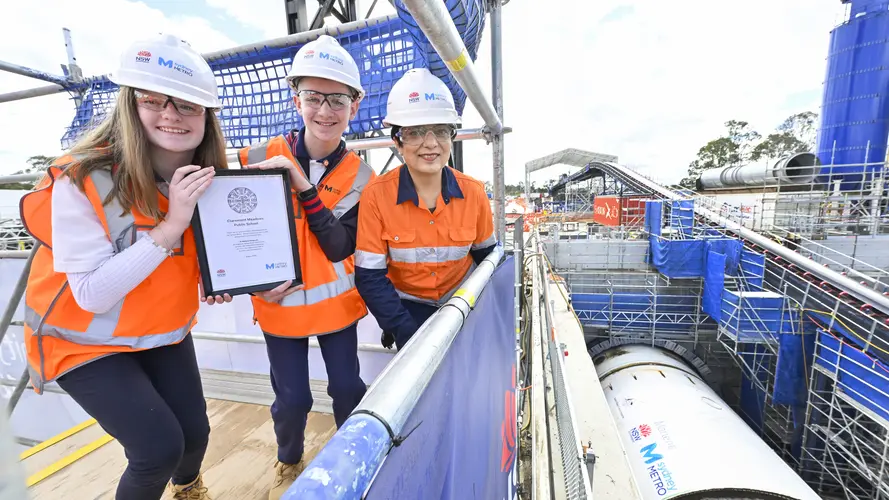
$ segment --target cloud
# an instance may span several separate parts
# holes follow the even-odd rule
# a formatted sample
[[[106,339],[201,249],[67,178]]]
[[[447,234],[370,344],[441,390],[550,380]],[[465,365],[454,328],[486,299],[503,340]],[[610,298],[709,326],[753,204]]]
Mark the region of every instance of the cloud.
[[[87,0],[78,2],[44,1],[38,10],[29,2],[10,2],[4,6],[5,26],[0,32],[0,54],[9,62],[58,75],[63,74],[59,64],[67,63],[62,27],[71,29],[74,52],[84,76],[107,74],[114,66],[122,48],[136,39],[162,32],[175,33],[201,52],[238,45],[232,38],[211,26],[207,20],[192,16],[169,16],[140,2],[117,0]],[[61,153],[60,139],[74,116],[74,104],[66,93],[0,104],[0,172],[8,174],[26,166],[25,160],[32,155],[53,155]],[[0,93],[43,86],[49,83],[0,71]]]
[[[568,9],[541,9],[528,2],[511,2],[503,8],[505,122],[515,130],[507,138],[507,182],[518,182],[523,176],[525,162],[568,147],[618,155],[621,162],[637,166],[642,171],[673,183],[681,178],[699,147],[722,133],[725,120],[742,119],[766,134],[792,113],[807,110],[818,112],[830,29],[836,24],[837,7],[826,2],[753,0],[740,3],[689,1],[678,4],[654,0],[619,2],[582,2]],[[467,146],[467,173],[491,179],[489,147]],[[477,64],[486,74],[483,84],[488,82],[489,50],[485,46]],[[556,168],[532,176],[539,184],[559,172]],[[470,110],[466,123],[479,123],[478,115]],[[485,33],[485,45],[490,44],[490,32]]]

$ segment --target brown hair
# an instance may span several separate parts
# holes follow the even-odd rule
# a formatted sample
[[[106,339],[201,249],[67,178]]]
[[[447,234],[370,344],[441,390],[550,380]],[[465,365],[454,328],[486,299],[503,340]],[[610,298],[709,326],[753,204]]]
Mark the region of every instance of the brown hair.
[[[109,196],[103,203],[108,203],[112,197],[116,197],[125,211],[131,211],[133,207],[143,214],[159,222],[162,218],[157,201],[157,187],[148,152],[149,146],[138,114],[133,87],[121,86],[112,115],[75,144],[68,154],[78,156],[77,164],[65,170],[64,175],[69,175],[76,186],[83,192],[85,180],[93,170],[110,170],[114,164],[118,166],[114,178],[114,187]],[[205,131],[203,139],[194,152],[193,164],[204,167],[213,166],[217,169],[227,169],[225,143],[218,119],[212,110],[207,110]]]

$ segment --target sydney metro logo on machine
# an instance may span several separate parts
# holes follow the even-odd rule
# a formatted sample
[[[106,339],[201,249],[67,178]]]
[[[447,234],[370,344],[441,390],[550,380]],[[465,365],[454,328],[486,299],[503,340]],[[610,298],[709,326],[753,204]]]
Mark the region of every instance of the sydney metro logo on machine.
[[[678,492],[677,486],[667,465],[663,454],[657,452],[657,442],[653,442],[641,448],[639,452],[647,467],[648,475],[652,485],[657,492],[658,496],[664,496],[671,492]]]

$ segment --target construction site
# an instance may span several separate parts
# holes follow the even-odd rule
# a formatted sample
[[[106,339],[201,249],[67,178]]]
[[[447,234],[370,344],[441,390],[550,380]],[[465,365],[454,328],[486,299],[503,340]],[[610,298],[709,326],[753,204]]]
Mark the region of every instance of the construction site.
[[[471,104],[484,121],[459,128],[450,166],[462,171],[461,142],[480,140],[492,149],[494,228],[500,245],[475,269],[459,291],[397,353],[380,345],[380,329],[371,315],[359,322],[359,358],[368,393],[343,426],[335,427],[320,350],[314,339],[309,353],[314,402],[306,433],[306,452],[313,459],[284,496],[289,499],[464,498],[505,499],[777,499],[889,500],[889,251],[889,172],[886,155],[889,138],[889,0],[843,0],[844,22],[824,27],[826,68],[816,148],[758,162],[703,171],[692,190],[664,185],[625,165],[616,155],[587,151],[584,144],[521,161],[526,187],[553,167],[571,168],[543,196],[506,199],[504,153],[511,129],[503,117],[501,15],[508,2],[480,0],[396,0],[393,15],[361,18],[353,0],[320,2],[315,17],[306,15],[306,0],[286,0],[289,36],[204,54],[217,77],[224,107],[219,116],[230,152],[302,126],[283,78],[297,49],[323,34],[333,36],[358,61],[367,95],[348,132],[347,147],[364,155],[373,150],[388,151],[388,162],[372,165],[379,174],[402,162],[383,121],[389,88],[410,68],[425,67],[448,84],[460,112]],[[39,396],[30,389],[24,351],[26,281],[36,245],[14,210],[3,210],[0,222],[0,329],[4,398],[16,456],[21,493],[0,499],[114,498],[115,484],[127,463],[122,447],[54,383]],[[264,342],[247,297],[235,297],[231,304],[201,307],[194,337],[212,429],[203,478],[213,499],[265,499],[276,446],[269,409],[273,397]],[[45,86],[0,95],[0,103],[68,92],[76,110],[60,144],[65,147],[108,115],[118,88],[105,77],[81,75],[67,31],[69,58],[66,74],[55,76],[0,60],[0,70],[43,80]],[[41,174],[0,176],[0,183],[34,182]],[[479,65],[491,66],[492,82],[478,81]],[[476,58],[481,43],[490,43],[490,61]],[[336,16],[342,24],[324,27],[327,16]]]

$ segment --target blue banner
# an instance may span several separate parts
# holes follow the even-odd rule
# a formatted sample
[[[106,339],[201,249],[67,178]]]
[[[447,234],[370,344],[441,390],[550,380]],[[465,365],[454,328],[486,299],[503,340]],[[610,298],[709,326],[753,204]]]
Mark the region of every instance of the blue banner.
[[[402,434],[409,434],[405,441],[389,452],[366,496],[368,500],[396,499],[511,500],[516,497],[514,466],[517,452],[515,410],[516,359],[514,325],[514,288],[515,274],[513,257],[507,257],[494,273],[436,373],[406,423]]]

